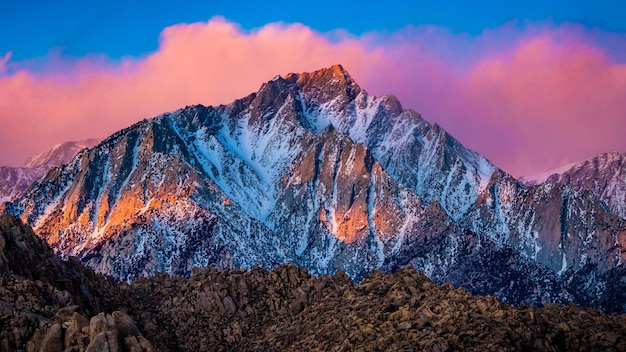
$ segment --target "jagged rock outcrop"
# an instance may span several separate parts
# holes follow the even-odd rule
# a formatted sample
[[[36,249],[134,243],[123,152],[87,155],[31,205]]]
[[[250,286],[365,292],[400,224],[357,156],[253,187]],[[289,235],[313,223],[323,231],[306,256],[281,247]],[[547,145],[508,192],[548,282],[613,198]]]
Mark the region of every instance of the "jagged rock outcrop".
[[[0,351],[62,351],[70,347],[86,347],[89,343],[89,339],[82,330],[88,317],[102,311],[111,312],[127,305],[125,297],[117,283],[82,265],[75,256],[64,261],[54,254],[46,242],[35,235],[31,228],[13,216],[1,215],[0,223]]]
[[[582,310],[574,306],[549,305],[543,308],[527,307],[516,308],[500,303],[493,297],[473,296],[463,289],[455,289],[450,285],[436,286],[422,273],[407,268],[385,276],[378,271],[366,276],[359,285],[355,285],[343,271],[331,276],[313,277],[304,269],[285,264],[272,271],[256,268],[250,271],[234,270],[223,272],[213,268],[197,269],[190,279],[160,275],[147,279],[139,279],[131,285],[136,300],[133,304],[140,312],[138,318],[147,337],[162,351],[179,350],[201,351],[223,351],[230,350],[253,351],[278,350],[295,351],[304,350],[345,351],[386,350],[437,350],[442,351],[465,350],[487,351],[506,350],[516,351],[531,350],[559,351],[570,350],[626,349],[626,316],[606,315],[598,310]]]
[[[56,309],[50,313],[45,306],[56,303],[60,307],[67,305],[79,305],[88,315],[116,305],[116,299],[120,295],[108,289],[114,286],[113,280],[84,267],[76,257],[70,257],[66,262],[54,254],[46,242],[35,235],[32,229],[13,216],[5,214],[0,217],[0,272],[5,274],[4,278],[8,283],[2,286],[2,290],[11,290],[17,287],[30,288],[30,294],[39,295],[37,301],[42,301],[41,314],[56,313]],[[2,291],[12,297],[11,301],[19,303],[20,292]],[[19,309],[25,308],[18,305]]]
[[[57,315],[61,322],[57,322],[52,325],[43,333],[38,334],[39,330],[36,331],[34,340],[27,344],[27,350],[47,352],[66,351],[105,352],[150,352],[154,350],[151,343],[137,330],[135,321],[123,312],[115,311],[111,314],[100,313],[90,319],[76,312],[71,315],[67,314],[71,311],[61,309]]]
[[[26,220],[61,256],[76,256],[93,268],[123,281],[158,272],[189,275],[194,266],[214,265],[221,268],[275,267],[283,263],[295,263],[320,276],[342,270],[357,281],[374,269],[393,270],[408,265],[424,271],[437,283],[450,282],[478,293],[495,295],[505,302],[537,304],[572,301],[599,305],[591,296],[593,290],[571,288],[572,279],[583,269],[601,276],[618,274],[625,258],[626,224],[616,216],[601,210],[602,203],[590,193],[573,191],[566,187],[527,187],[463,146],[440,127],[424,121],[418,113],[404,109],[394,96],[373,97],[360,87],[340,65],[314,72],[280,76],[262,85],[258,92],[229,104],[215,107],[193,106],[145,120],[112,135],[92,149],[82,151],[72,162],[49,172],[23,197],[7,204],[5,211]],[[617,284],[600,279],[610,286],[604,291],[616,292]],[[623,311],[622,301],[609,309]]]

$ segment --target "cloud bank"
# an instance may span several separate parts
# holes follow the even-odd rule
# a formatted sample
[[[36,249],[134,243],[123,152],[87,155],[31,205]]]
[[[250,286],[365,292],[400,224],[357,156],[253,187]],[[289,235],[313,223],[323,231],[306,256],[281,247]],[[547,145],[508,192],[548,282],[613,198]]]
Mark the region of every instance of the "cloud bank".
[[[96,55],[78,59],[50,54],[42,69],[33,69],[28,63],[12,62],[8,52],[0,62],[0,164],[20,165],[27,157],[59,142],[90,137],[103,137],[136,121],[192,104],[224,104],[257,90],[263,82],[278,74],[310,71],[341,62],[362,87],[372,94],[394,93],[405,106],[420,112],[427,121],[440,124],[465,145],[486,156],[498,166],[516,176],[527,175],[611,150],[626,152],[626,65],[599,44],[602,33],[591,33],[583,27],[571,24],[507,24],[475,36],[450,33],[438,27],[407,28],[395,33],[371,33],[358,37],[342,31],[320,33],[300,24],[269,24],[254,31],[246,31],[222,18],[214,18],[205,23],[179,24],[162,30],[158,50],[146,56],[112,60]],[[626,43],[626,37],[607,34],[611,43]]]

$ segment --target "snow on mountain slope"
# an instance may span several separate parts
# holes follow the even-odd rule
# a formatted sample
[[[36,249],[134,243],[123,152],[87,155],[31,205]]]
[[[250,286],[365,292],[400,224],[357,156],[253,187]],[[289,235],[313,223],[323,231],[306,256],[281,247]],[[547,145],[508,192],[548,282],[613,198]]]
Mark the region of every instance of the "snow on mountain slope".
[[[546,182],[547,183],[567,185],[579,191],[590,191],[606,203],[610,211],[623,218],[626,218],[626,154],[615,152],[601,154],[588,160],[563,166],[557,169],[534,176],[522,178],[521,181],[529,185],[535,185]]]
[[[356,84],[340,65],[325,70],[297,75],[288,75],[284,81],[299,88],[304,115],[317,130],[331,123],[339,131],[349,135],[354,142],[366,144],[374,156],[397,181],[412,190],[427,201],[436,200],[441,204],[446,213],[456,220],[460,219],[486,185],[496,169],[492,164],[483,157],[464,147],[437,125],[432,125],[422,119],[420,115],[410,110],[404,110],[395,96],[387,95],[378,98],[369,95]]]
[[[0,168],[0,204],[7,201],[17,198],[22,195],[27,188],[37,179],[42,176],[43,172],[38,169],[34,169],[19,167],[10,167],[4,166]]]
[[[495,175],[488,187],[479,197],[476,203],[464,218],[465,225],[472,230],[481,233],[492,233],[496,242],[510,245],[518,250],[522,255],[540,262],[559,275],[579,270],[589,263],[602,272],[621,265],[626,258],[626,253],[623,249],[626,239],[626,224],[623,220],[607,211],[600,200],[589,191],[577,191],[568,186],[547,183],[529,187],[525,186],[506,174]]]
[[[94,268],[122,280],[160,272],[188,274],[193,266],[210,265],[249,268],[257,264],[270,268],[287,261],[304,266],[317,275],[343,270],[357,280],[372,269],[393,270],[407,264],[426,271],[437,282],[449,281],[478,293],[493,294],[510,303],[566,302],[573,299],[566,281],[588,264],[595,265],[599,276],[621,265],[625,224],[596,208],[598,203],[590,194],[569,192],[564,189],[529,189],[466,148],[438,126],[429,124],[413,111],[403,109],[395,96],[372,97],[357,85],[340,65],[314,72],[277,77],[247,97],[218,107],[192,106],[146,120],[118,132],[91,149],[80,152],[69,164],[52,170],[19,199],[6,204],[6,211],[25,219],[61,256],[75,255]],[[589,292],[585,291],[577,299],[587,302]],[[565,240],[573,236],[584,240]]]
[[[203,159],[215,167],[217,172],[232,174],[232,169],[242,169],[237,165],[226,165],[229,170],[221,170],[219,161],[229,152],[244,162],[243,172],[236,177],[251,177],[229,185],[221,182],[211,170],[207,170],[214,180],[234,199],[245,199],[246,204],[255,204],[256,209],[249,214],[261,220],[269,213],[276,198],[278,181],[296,154],[312,135],[331,125],[354,142],[365,144],[393,178],[428,201],[437,200],[451,217],[458,220],[469,208],[489,180],[496,168],[481,156],[465,148],[438,126],[429,124],[413,111],[403,109],[395,97],[389,95],[378,98],[369,95],[357,85],[342,67],[338,65],[311,73],[286,75],[285,79],[279,76],[261,86],[259,92],[223,108],[225,113],[235,117],[222,127],[216,135],[206,140],[200,134],[206,134],[207,127],[195,126],[192,149],[199,151]],[[190,136],[188,124],[178,129],[188,140]],[[249,193],[251,186],[257,188],[253,193]],[[234,194],[246,189],[247,194]],[[234,187],[246,183],[246,188]]]
[[[110,137],[93,149],[84,150],[69,164],[53,170],[36,184],[19,203],[8,203],[7,208],[24,216],[55,251],[65,256],[76,255],[97,270],[111,274],[120,279],[129,279],[141,274],[149,274],[162,271],[188,273],[193,266],[205,266],[218,255],[224,267],[252,266],[246,260],[261,265],[270,265],[262,258],[245,252],[247,246],[266,246],[266,228],[258,222],[240,215],[236,208],[200,170],[193,167],[199,163],[189,152],[174,130],[168,114],[155,119],[141,122]],[[224,252],[224,242],[241,241],[237,255]],[[259,235],[256,242],[249,239],[252,234]],[[199,197],[206,207],[200,207]]]
[[[55,146],[50,149],[28,159],[25,163],[24,167],[12,167],[4,166],[0,167],[0,204],[22,196],[29,186],[35,181],[40,178],[49,170],[54,167],[70,162],[75,155],[82,149],[92,147],[100,141],[96,139],[88,139],[79,141],[66,142]]]

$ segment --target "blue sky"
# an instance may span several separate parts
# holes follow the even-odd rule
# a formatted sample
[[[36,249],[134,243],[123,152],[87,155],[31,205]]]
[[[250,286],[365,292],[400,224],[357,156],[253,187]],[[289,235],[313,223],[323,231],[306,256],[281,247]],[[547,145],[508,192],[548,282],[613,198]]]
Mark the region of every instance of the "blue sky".
[[[12,61],[18,61],[41,57],[53,50],[66,56],[82,56],[89,53],[103,54],[114,59],[129,55],[138,55],[156,50],[158,45],[158,35],[163,28],[173,24],[206,21],[216,15],[220,15],[248,30],[261,27],[271,22],[302,23],[315,30],[322,32],[343,29],[356,36],[371,31],[394,31],[407,26],[433,25],[446,28],[456,33],[478,34],[487,28],[492,28],[513,20],[526,21],[576,22],[585,26],[611,32],[626,32],[626,1],[484,1],[479,3],[468,1],[296,1],[274,2],[244,1],[203,1],[197,0],[175,1],[129,1],[29,0],[23,1],[5,0],[0,18],[0,53],[12,52]]]

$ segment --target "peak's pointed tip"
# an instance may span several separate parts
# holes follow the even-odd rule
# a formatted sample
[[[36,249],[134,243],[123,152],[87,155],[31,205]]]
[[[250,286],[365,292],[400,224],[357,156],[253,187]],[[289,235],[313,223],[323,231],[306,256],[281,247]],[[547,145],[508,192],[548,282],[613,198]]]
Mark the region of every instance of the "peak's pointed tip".
[[[321,82],[325,84],[329,83],[345,87],[351,87],[360,90],[359,86],[353,78],[350,75],[344,67],[340,64],[336,64],[313,72],[302,74],[300,75],[300,79],[316,81],[317,82]]]
[[[280,76],[276,76],[273,80],[282,79],[289,81],[291,78],[295,77],[300,79],[304,78],[315,77],[337,78],[343,81],[354,83],[354,81],[351,77],[347,70],[340,64],[334,64],[334,65],[313,71],[300,73],[290,73],[284,76],[284,78]]]
[[[381,97],[384,99],[385,103],[389,110],[396,114],[398,114],[402,113],[403,109],[402,105],[397,97],[393,94],[386,94]]]
[[[343,79],[347,81],[352,81],[352,79],[350,75],[341,64],[336,64],[321,70],[319,70],[330,76]]]
[[[318,91],[319,92],[323,91],[322,95],[335,96],[339,94],[347,94],[352,98],[356,97],[362,90],[355,80],[349,74],[342,64],[335,64],[331,66],[313,71],[297,73],[290,73],[282,76],[278,75],[271,80],[262,84],[259,91],[261,91],[268,87],[275,88],[279,86],[285,85],[292,88]]]
[[[345,69],[341,64],[334,64],[336,65],[332,65],[329,69],[333,71],[333,74],[337,74],[348,75],[348,73]]]

